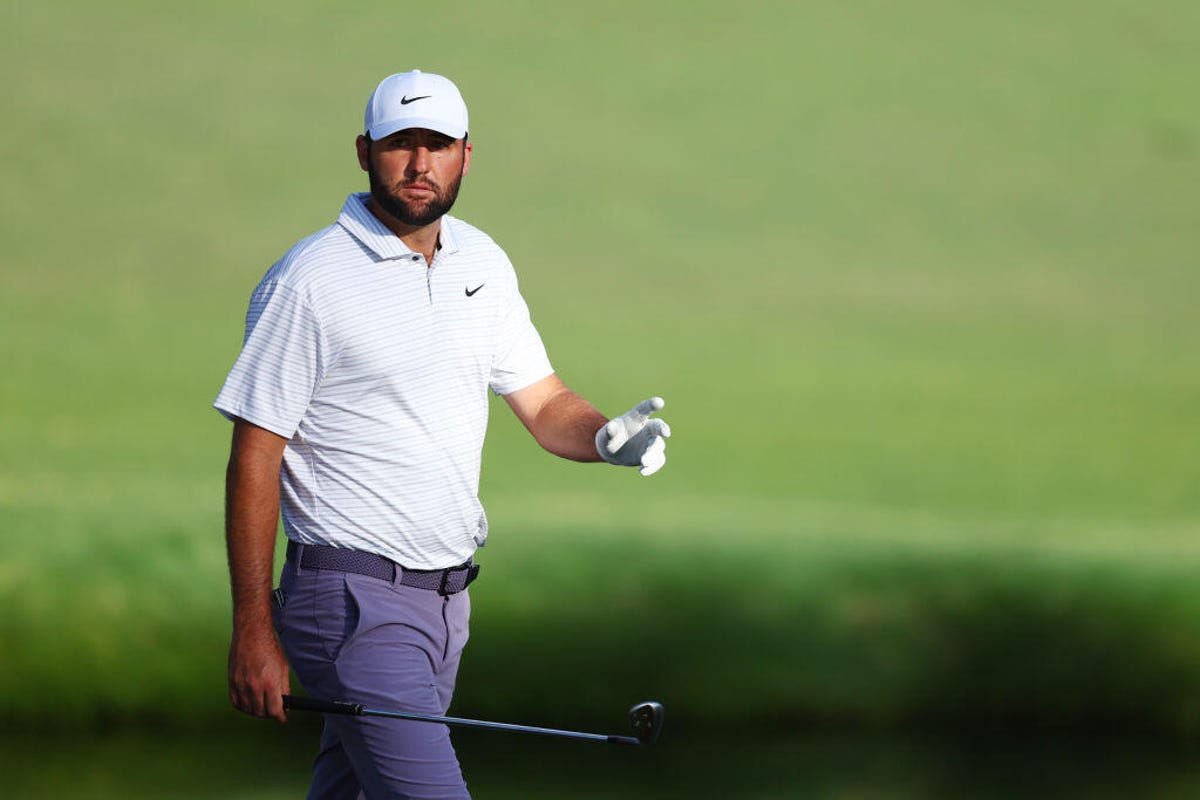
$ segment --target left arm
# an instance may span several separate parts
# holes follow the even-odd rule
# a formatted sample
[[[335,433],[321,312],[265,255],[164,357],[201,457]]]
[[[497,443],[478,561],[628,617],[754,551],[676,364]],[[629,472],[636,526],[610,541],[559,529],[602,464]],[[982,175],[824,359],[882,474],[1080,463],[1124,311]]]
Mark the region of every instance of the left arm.
[[[544,449],[563,458],[583,462],[601,461],[595,442],[597,431],[608,422],[608,418],[603,415],[586,400],[567,387],[556,374],[552,374],[538,382],[504,396],[507,403],[526,428]]]
[[[639,467],[640,475],[647,476],[658,471],[665,463],[665,439],[671,435],[670,428],[663,420],[650,417],[664,406],[662,398],[652,397],[620,417],[609,420],[584,399],[571,390],[556,375],[552,374],[534,384],[506,395],[505,399],[516,415],[544,449],[563,458],[584,462],[606,461],[612,464]]]

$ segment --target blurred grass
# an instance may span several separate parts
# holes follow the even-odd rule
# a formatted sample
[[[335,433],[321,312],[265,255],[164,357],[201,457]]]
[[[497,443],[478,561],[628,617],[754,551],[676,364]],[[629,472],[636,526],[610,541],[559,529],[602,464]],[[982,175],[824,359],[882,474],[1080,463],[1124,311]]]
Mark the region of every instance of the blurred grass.
[[[501,718],[533,703],[588,722],[651,694],[693,726],[742,721],[889,723],[1137,727],[1194,735],[1200,722],[1197,442],[1200,414],[1197,236],[1200,225],[1200,112],[1190,100],[1200,52],[1198,7],[1184,2],[872,3],[598,3],[579,8],[542,2],[403,10],[384,4],[7,3],[0,34],[5,130],[0,136],[0,235],[5,245],[0,340],[7,375],[0,385],[0,676],[7,687],[0,714],[23,725],[86,726],[107,720],[223,718],[228,603],[219,516],[228,427],[208,406],[238,349],[246,297],[263,271],[291,242],[332,220],[345,194],[363,186],[351,149],[364,99],[381,75],[413,66],[454,76],[471,105],[476,158],[457,211],[507,247],[560,374],[611,414],[660,393],[675,432],[668,469],[650,481],[619,470],[563,464],[538,451],[497,401],[482,486],[493,524],[456,709]]]
[[[1000,800],[1011,798],[1173,798],[1193,796],[1200,783],[1194,748],[1174,743],[1002,736],[823,731],[786,737],[737,729],[704,738],[676,731],[651,751],[632,751],[541,738],[533,748],[527,739],[464,729],[455,742],[473,796],[505,800],[512,798],[732,797],[753,800],[811,797],[841,800],[961,797]],[[205,737],[125,732],[110,737],[27,739],[0,748],[0,767],[5,769],[7,791],[14,796],[36,798],[85,796],[94,800],[156,798],[263,800],[301,796],[306,789],[308,759],[316,744],[316,729],[293,721],[282,731],[271,722],[245,726],[240,733]],[[21,768],[29,762],[43,764],[41,771]]]

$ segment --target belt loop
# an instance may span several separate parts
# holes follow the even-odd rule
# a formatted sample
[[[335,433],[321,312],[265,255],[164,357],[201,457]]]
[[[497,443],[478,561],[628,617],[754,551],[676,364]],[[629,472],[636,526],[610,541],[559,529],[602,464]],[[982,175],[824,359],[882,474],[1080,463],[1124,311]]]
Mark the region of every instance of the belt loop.
[[[297,577],[302,574],[302,565],[304,548],[303,544],[296,542],[294,548],[295,552],[294,569],[294,573]]]
[[[403,569],[399,563],[391,562],[394,570],[393,581],[393,587],[397,588],[401,587],[401,583],[403,576]]]

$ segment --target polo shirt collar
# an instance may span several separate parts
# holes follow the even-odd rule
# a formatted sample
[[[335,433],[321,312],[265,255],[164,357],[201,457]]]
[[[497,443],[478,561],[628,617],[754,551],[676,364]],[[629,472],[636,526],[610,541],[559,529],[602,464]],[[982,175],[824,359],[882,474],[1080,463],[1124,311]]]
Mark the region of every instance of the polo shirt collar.
[[[342,208],[337,221],[339,225],[348,231],[351,235],[381,258],[386,260],[403,258],[413,256],[413,251],[397,236],[369,211],[366,204],[370,197],[370,192],[349,194]],[[439,234],[439,250],[447,254],[456,252],[459,248],[453,229],[457,221],[447,215],[442,218]]]

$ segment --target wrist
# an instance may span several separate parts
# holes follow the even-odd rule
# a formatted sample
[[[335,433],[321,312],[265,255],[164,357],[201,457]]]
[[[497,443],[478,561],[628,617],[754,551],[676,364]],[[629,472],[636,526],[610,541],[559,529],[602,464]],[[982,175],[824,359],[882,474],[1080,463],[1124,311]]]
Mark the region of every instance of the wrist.
[[[594,437],[595,448],[597,454],[601,460],[610,464],[617,464],[607,447],[610,440],[610,435],[608,431],[608,423],[607,421],[596,430]]]
[[[269,601],[261,603],[257,602],[235,605],[232,622],[235,635],[250,635],[260,633],[265,630],[274,630]]]

